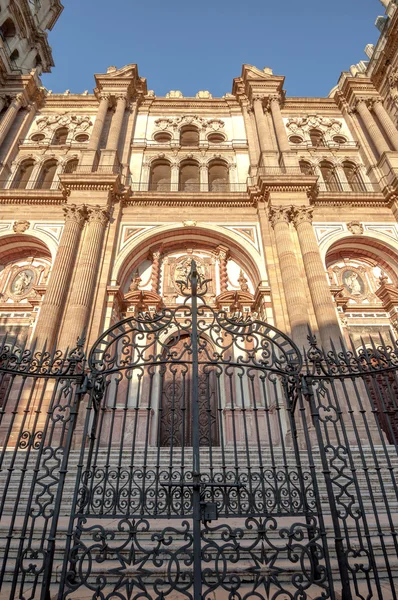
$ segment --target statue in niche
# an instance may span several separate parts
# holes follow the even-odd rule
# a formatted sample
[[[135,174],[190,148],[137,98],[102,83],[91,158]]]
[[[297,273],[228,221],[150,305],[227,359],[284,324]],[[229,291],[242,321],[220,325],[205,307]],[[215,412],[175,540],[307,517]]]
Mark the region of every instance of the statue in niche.
[[[129,290],[130,292],[137,291],[140,285],[142,280],[139,274],[138,270],[137,270],[134,275],[131,281],[131,283],[129,287]]]
[[[362,296],[365,291],[365,285],[363,280],[358,273],[352,270],[345,270],[342,277],[343,284],[348,293],[352,296]]]
[[[11,285],[11,292],[16,296],[21,296],[27,293],[34,279],[34,275],[33,271],[29,270],[23,270],[17,274],[13,281]]]

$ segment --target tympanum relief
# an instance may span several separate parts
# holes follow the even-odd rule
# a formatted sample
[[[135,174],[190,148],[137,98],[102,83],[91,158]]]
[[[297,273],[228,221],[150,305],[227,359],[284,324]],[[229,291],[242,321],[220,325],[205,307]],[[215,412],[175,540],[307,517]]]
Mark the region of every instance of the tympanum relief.
[[[26,260],[22,260],[5,265],[0,273],[0,303],[25,303],[36,298],[40,298],[40,294],[37,293],[34,288],[39,285],[46,285],[48,276],[50,269],[50,264],[43,259],[30,258]]]
[[[330,266],[328,270],[331,284],[342,288],[340,295],[348,298],[348,304],[360,304],[367,305],[382,304],[375,293],[380,285],[380,277],[383,276],[389,278],[379,266],[358,260],[342,260]]]

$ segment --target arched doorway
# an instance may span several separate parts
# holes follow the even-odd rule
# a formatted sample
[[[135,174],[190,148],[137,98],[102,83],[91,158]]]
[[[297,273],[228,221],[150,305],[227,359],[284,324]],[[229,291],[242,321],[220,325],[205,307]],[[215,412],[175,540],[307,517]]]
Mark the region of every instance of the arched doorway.
[[[187,350],[190,344],[190,337],[186,335],[179,338],[177,342],[171,340],[169,348],[163,352],[165,356],[171,352],[176,356],[181,356],[182,360],[181,364],[165,367],[162,371],[161,377],[162,381],[161,398],[159,410],[160,416],[160,433],[159,440],[160,446],[177,447],[192,446],[192,368]],[[216,371],[210,365],[199,364],[199,383],[198,387],[199,401],[199,445],[204,446],[217,446],[219,442],[218,428],[217,423],[218,419],[217,415],[218,409]]]

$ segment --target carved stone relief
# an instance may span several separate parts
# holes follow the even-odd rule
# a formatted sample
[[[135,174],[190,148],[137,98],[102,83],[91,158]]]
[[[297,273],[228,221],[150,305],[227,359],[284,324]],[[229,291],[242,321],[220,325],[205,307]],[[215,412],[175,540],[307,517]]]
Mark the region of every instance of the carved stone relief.
[[[320,130],[323,134],[326,141],[332,141],[334,136],[340,135],[343,123],[339,120],[333,118],[329,118],[316,115],[309,115],[305,117],[301,117],[289,118],[286,124],[289,134],[299,135],[305,139],[309,139],[309,131],[312,129]]]
[[[223,128],[225,124],[223,120],[217,119],[208,119],[195,115],[185,115],[181,117],[160,118],[155,121],[156,127],[163,130],[170,128],[174,129],[178,129],[185,125],[195,125],[203,129],[209,129],[217,131]]]
[[[347,229],[354,235],[359,235],[363,234],[364,230],[364,228],[362,224],[358,221],[352,221],[348,223],[347,224]]]
[[[78,133],[89,133],[89,130],[93,127],[93,122],[89,116],[77,115],[66,113],[61,114],[38,117],[35,124],[36,125],[34,133],[39,132],[44,134],[48,137],[52,137],[54,131],[60,127],[66,127],[75,135]]]
[[[15,221],[13,225],[13,231],[16,233],[24,233],[30,226],[30,222],[26,220],[21,220],[19,221]]]

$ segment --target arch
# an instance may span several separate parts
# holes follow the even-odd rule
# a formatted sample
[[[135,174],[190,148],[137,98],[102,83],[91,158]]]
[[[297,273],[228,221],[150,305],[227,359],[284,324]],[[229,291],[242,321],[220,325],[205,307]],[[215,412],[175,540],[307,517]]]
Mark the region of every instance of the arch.
[[[342,162],[342,167],[348,184],[353,191],[360,191],[358,192],[366,191],[366,189],[360,173],[359,167],[353,162],[347,160]]]
[[[179,191],[192,192],[199,191],[200,187],[200,176],[199,165],[197,161],[189,159],[180,162],[179,179]]]
[[[312,175],[314,174],[314,170],[313,165],[309,162],[305,160],[299,160],[299,164],[300,172],[305,175]]]
[[[334,165],[330,162],[326,160],[322,160],[319,164],[319,168],[321,172],[326,191],[341,191],[341,185],[336,173]]]
[[[315,128],[313,128],[309,130],[309,135],[312,146],[317,147],[323,147],[325,146],[325,142],[324,137],[322,131],[319,130]]]
[[[50,159],[45,162],[42,166],[36,185],[36,189],[50,189],[53,185],[54,179],[58,165],[57,161],[54,159]]]
[[[0,33],[3,38],[4,39],[8,39],[12,38],[16,36],[16,29],[14,21],[9,17],[3,23],[0,27]]]
[[[170,191],[171,179],[171,166],[169,161],[164,159],[159,159],[152,162],[150,169],[149,186],[149,190],[154,191]]]
[[[180,146],[198,146],[199,142],[199,131],[197,127],[193,125],[186,125],[181,128],[180,133]]]
[[[5,235],[0,235],[0,264],[8,263],[18,259],[21,259],[29,257],[33,255],[51,260],[52,262],[54,255],[47,243],[46,243],[34,232],[27,234],[10,234],[8,231]]]
[[[16,173],[13,178],[10,187],[13,189],[17,188],[20,189],[26,189],[27,186],[32,174],[33,170],[35,166],[35,161],[32,159],[26,159],[21,162],[18,167]]]
[[[394,249],[390,246],[376,239],[369,236],[355,236],[349,237],[345,236],[330,244],[325,254],[325,263],[326,269],[331,264],[339,259],[346,258],[367,260],[369,264],[378,265],[388,273],[396,286],[398,283],[398,249]]]
[[[208,168],[209,192],[227,191],[229,187],[229,169],[228,165],[225,161],[218,159],[214,159],[209,162]]]
[[[55,131],[52,142],[53,145],[64,145],[66,142],[68,137],[69,131],[70,130],[66,127],[60,127]]]
[[[77,158],[73,158],[73,159],[68,160],[65,165],[64,172],[65,173],[69,174],[74,173],[76,172],[78,167],[79,161]]]
[[[244,265],[248,275],[255,287],[262,281],[267,281],[267,275],[262,255],[250,244],[245,244],[242,238],[231,230],[227,230],[217,225],[209,225],[205,223],[195,227],[182,227],[178,224],[161,226],[149,231],[127,243],[117,258],[115,262],[112,274],[112,281],[119,284],[123,288],[126,284],[130,275],[147,256],[149,248],[162,244],[165,249],[180,248],[194,244],[200,245],[203,250],[207,249],[213,251],[221,244],[229,248],[233,257],[240,264]]]

